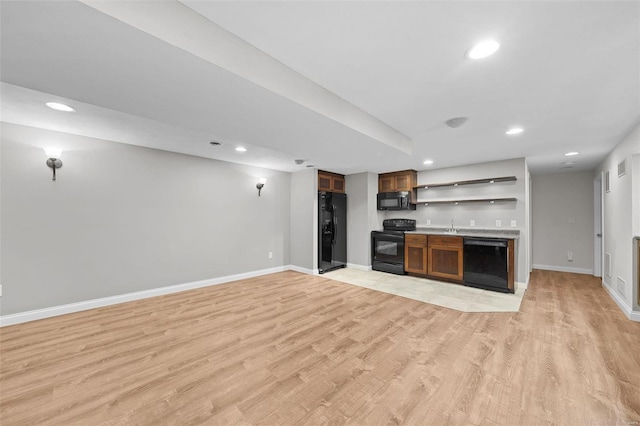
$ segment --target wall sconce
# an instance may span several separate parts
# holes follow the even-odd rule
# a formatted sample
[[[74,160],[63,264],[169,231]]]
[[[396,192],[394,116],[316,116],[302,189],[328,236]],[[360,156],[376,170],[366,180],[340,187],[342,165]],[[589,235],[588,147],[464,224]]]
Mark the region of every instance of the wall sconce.
[[[55,148],[45,148],[45,153],[48,158],[46,162],[48,167],[52,168],[53,172],[53,176],[52,180],[56,182],[56,170],[62,167],[63,163],[59,158],[61,154],[61,149]]]
[[[258,188],[258,194],[260,197],[261,191],[261,190],[264,186],[267,180],[266,178],[262,177],[263,178],[259,178],[259,182],[256,185],[257,190]]]

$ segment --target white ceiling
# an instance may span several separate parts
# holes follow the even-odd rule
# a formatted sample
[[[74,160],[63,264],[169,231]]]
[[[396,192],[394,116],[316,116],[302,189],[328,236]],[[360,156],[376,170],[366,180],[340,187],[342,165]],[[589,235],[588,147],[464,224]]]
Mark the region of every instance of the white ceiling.
[[[309,164],[340,173],[380,172],[411,168],[423,171],[425,158],[433,159],[437,168],[526,156],[534,174],[593,169],[640,120],[640,2],[519,1],[427,2],[225,2],[221,1],[147,2],[87,2],[1,2],[1,41],[2,121],[39,127],[183,153],[289,171],[299,170]],[[465,58],[464,53],[475,42],[491,36],[502,44],[496,55],[476,62]],[[78,110],[70,115],[49,110],[42,103],[60,99]],[[443,121],[456,116],[470,117],[463,128],[449,129]],[[561,168],[567,151],[579,151],[572,169]],[[503,133],[515,123],[525,128],[524,134],[510,138]],[[249,149],[241,155],[232,149],[239,144]],[[292,162],[299,157],[308,161],[299,167]],[[224,142],[220,148],[211,147],[209,140]]]

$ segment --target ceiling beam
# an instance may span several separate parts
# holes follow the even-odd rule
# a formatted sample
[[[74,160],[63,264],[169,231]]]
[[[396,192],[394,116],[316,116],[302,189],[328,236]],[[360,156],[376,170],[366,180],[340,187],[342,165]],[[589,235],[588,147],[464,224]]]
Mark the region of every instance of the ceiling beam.
[[[382,121],[307,78],[196,12],[178,1],[116,1],[80,0],[85,4],[101,12],[192,54],[206,61],[352,129],[373,139],[407,154],[412,154],[412,142],[410,138]]]

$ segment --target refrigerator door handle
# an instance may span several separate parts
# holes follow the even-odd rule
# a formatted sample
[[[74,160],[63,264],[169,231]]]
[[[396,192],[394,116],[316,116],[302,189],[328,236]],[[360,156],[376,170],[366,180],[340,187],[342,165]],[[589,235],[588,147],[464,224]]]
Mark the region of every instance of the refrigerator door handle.
[[[333,224],[332,241],[332,245],[336,244],[337,224],[337,209],[336,205],[332,205],[333,213]]]

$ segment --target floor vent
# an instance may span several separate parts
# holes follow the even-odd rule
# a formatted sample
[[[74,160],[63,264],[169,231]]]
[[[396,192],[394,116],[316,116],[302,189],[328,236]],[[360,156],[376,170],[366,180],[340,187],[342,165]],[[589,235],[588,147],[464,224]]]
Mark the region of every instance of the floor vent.
[[[604,264],[604,268],[605,272],[608,277],[611,277],[611,255],[610,253],[606,253],[605,255]]]
[[[625,173],[626,175],[627,161],[625,158],[623,161],[618,164],[618,177],[622,177]]]

